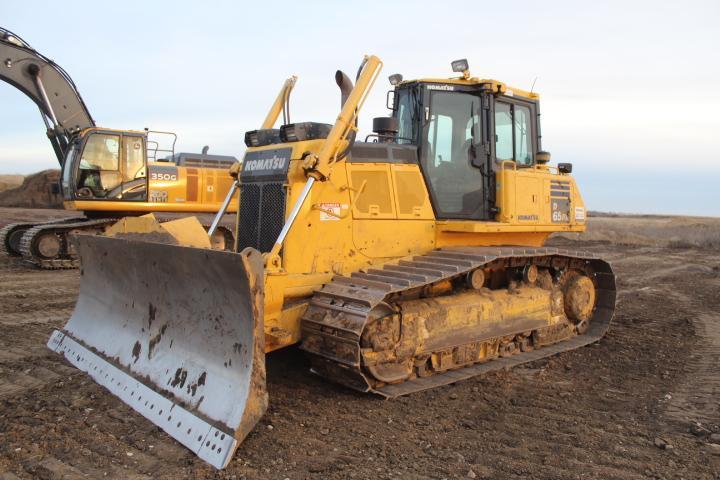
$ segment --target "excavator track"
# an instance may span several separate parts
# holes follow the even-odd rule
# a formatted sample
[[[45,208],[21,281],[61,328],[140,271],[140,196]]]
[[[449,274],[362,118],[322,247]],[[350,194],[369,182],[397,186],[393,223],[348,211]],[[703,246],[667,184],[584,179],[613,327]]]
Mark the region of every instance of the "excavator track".
[[[116,222],[114,218],[96,219],[89,219],[82,217],[65,222],[51,222],[37,225],[27,230],[20,241],[20,251],[24,260],[40,268],[52,270],[80,268],[80,261],[77,255],[72,252],[68,233],[79,230],[88,231],[96,230],[100,233],[105,225]],[[54,235],[53,242],[57,242],[52,248],[54,254],[42,253],[41,239],[47,235]]]
[[[97,230],[99,234],[105,225],[116,222],[117,218],[90,219],[83,217],[76,217],[72,218],[56,220],[40,224],[30,223],[22,223],[10,224],[0,230],[0,254],[18,257],[42,269],[54,270],[79,268],[80,261],[76,253],[71,250],[68,235],[70,231],[84,230],[88,231]],[[58,252],[53,256],[43,255],[39,249],[38,241],[40,237],[49,233],[53,233],[57,236]],[[219,226],[218,231],[226,250],[230,250],[233,246],[234,238],[233,232],[227,227]],[[17,251],[11,248],[10,235],[20,228],[24,229]],[[168,221],[174,218],[161,218],[160,221]],[[207,231],[210,225],[203,224]]]
[[[0,229],[0,255],[14,257],[20,257],[22,256],[18,248],[20,243],[16,240],[17,236],[22,236],[23,232],[35,225],[34,223],[12,223],[14,224],[9,224]]]
[[[609,264],[590,252],[546,247],[504,247],[455,247],[439,249],[423,255],[344,276],[337,276],[314,295],[302,320],[303,349],[309,354],[314,371],[330,380],[364,392],[370,391],[388,398],[400,396],[452,383],[483,374],[508,368],[588,345],[598,340],[606,333],[614,313],[616,292],[614,275]],[[559,278],[571,269],[582,272],[593,281],[595,296],[594,307],[588,319],[575,326],[570,322],[515,332],[505,332],[493,337],[462,339],[429,354],[456,353],[464,348],[480,346],[489,352],[495,352],[478,363],[454,365],[441,372],[427,372],[423,375],[411,374],[404,381],[384,382],[374,378],[361,344],[364,332],[374,319],[381,319],[401,310],[402,303],[414,299],[432,297],[433,287],[451,283],[455,290],[475,270],[496,266],[520,269],[533,265],[555,273]]]
[[[25,232],[34,227],[41,225],[55,224],[66,222],[75,222],[83,219],[83,217],[68,218],[58,219],[41,223],[29,222],[17,223],[9,224],[0,229],[0,256],[23,257],[20,249],[21,239]]]

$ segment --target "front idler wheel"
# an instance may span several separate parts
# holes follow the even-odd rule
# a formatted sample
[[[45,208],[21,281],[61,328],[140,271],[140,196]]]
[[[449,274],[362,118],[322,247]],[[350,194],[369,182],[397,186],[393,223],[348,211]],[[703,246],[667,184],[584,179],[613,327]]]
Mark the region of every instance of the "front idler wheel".
[[[577,325],[583,322],[589,321],[592,316],[595,307],[596,299],[596,291],[595,286],[591,279],[585,275],[577,274],[571,277],[567,282],[564,291],[564,308],[566,316]]]
[[[48,232],[41,235],[36,241],[36,248],[39,255],[45,259],[52,259],[58,256],[62,249],[61,239],[53,232]]]

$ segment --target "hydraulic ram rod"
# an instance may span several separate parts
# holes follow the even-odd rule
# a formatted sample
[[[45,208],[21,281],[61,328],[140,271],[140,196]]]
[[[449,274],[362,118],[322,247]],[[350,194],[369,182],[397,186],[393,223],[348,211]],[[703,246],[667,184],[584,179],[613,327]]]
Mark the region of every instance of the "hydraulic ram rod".
[[[300,195],[282,229],[274,245],[273,252],[277,246],[278,252],[282,245],[300,210],[312,188],[312,187],[315,182],[315,178],[309,177]]]
[[[234,181],[219,210],[214,219],[208,232],[208,236],[212,237],[221,219],[225,214],[232,199],[235,193],[239,189],[238,181]]]
[[[40,75],[39,68],[35,65],[31,65],[28,69],[29,73],[31,73],[35,82],[37,88],[45,104],[54,127],[58,127],[58,121],[48,97],[42,81]]]

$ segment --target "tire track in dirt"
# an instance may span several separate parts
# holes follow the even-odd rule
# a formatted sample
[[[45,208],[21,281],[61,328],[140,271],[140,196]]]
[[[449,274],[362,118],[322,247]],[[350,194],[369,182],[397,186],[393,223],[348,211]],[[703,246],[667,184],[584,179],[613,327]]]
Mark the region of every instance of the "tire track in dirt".
[[[691,352],[686,367],[686,374],[683,382],[670,394],[671,398],[666,405],[667,414],[685,424],[720,425],[720,377],[717,372],[720,361],[720,296],[720,269],[716,268],[699,276],[703,281],[689,289],[685,286],[681,289],[688,297],[694,314],[687,319],[694,324],[696,334],[700,339]],[[698,293],[707,293],[701,297],[706,300],[697,302]]]

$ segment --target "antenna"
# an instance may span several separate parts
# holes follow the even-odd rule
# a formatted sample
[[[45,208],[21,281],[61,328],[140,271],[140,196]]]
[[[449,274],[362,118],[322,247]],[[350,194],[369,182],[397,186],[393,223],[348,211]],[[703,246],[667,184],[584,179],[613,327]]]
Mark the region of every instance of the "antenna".
[[[533,81],[532,84],[530,91],[530,93],[533,93],[534,87],[536,83],[536,82],[538,79],[538,77],[536,76]]]

